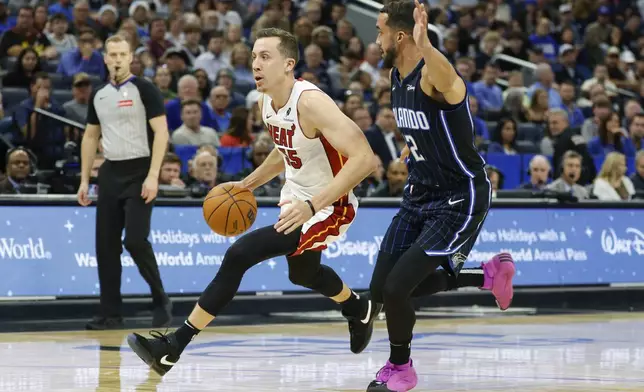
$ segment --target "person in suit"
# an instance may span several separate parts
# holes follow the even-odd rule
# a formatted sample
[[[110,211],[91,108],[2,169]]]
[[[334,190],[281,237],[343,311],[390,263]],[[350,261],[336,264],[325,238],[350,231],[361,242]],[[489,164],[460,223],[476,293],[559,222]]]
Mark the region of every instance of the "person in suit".
[[[6,177],[0,180],[0,194],[20,194],[22,185],[28,177],[30,173],[32,164],[28,150],[22,147],[18,147],[8,151],[6,162]]]
[[[400,150],[395,140],[396,122],[392,108],[388,105],[382,105],[378,111],[375,124],[365,131],[365,135],[373,151],[381,160],[384,167],[389,167],[389,163],[393,160],[397,159],[400,154]]]
[[[535,155],[530,161],[529,165],[529,169],[530,181],[523,184],[519,187],[520,189],[533,190],[542,190],[546,188],[548,182],[548,178],[551,170],[551,166],[549,160],[545,156],[541,155]]]
[[[582,164],[583,160],[582,155],[575,151],[569,150],[563,156],[560,171],[561,173],[559,178],[545,188],[556,192],[569,193],[579,199],[589,199],[589,193],[586,188],[578,184],[581,174]]]

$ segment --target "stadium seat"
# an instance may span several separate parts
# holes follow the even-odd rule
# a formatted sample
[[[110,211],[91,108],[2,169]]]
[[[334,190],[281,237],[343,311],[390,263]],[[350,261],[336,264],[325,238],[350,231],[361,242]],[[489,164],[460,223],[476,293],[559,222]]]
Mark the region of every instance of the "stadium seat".
[[[488,140],[482,140],[479,146],[478,145],[478,150],[481,155],[485,155],[486,154],[489,147],[490,141]]]
[[[71,89],[72,79],[62,74],[53,73],[49,73],[49,76],[51,80],[53,89],[68,90],[68,91]]]
[[[487,163],[496,167],[504,174],[504,180],[503,189],[516,189],[521,183],[522,178],[521,173],[521,155],[510,155],[494,153],[488,153],[486,159]]]
[[[516,144],[517,151],[523,154],[535,154],[540,152],[540,149],[538,145],[534,142],[530,140],[518,140],[517,139]]]
[[[12,71],[15,66],[17,59],[16,57],[5,57],[0,64],[0,68],[1,67],[6,70],[11,71]]]
[[[0,135],[5,135],[5,138],[9,136],[13,131],[13,117],[9,116],[0,120]]]
[[[518,135],[517,140],[526,140],[531,141],[534,143],[539,143],[543,137],[544,133],[543,128],[539,125],[532,123],[518,123]]]
[[[188,162],[195,154],[199,146],[189,145],[174,145],[174,151],[177,156],[181,159],[182,165],[182,174],[188,173]]]
[[[20,88],[8,87],[2,89],[3,105],[6,113],[10,112],[12,108],[14,108],[20,104],[21,102],[29,97],[29,91],[25,88]]]
[[[58,69],[59,61],[55,60],[50,60],[48,61],[43,61],[42,63],[43,71],[50,73],[56,73]]]
[[[73,96],[71,90],[67,89],[68,90],[58,89],[54,89],[51,96],[52,100],[56,103],[61,106],[65,103],[73,99]]]
[[[251,162],[247,158],[247,154],[248,148],[232,147],[219,147],[218,150],[220,158],[221,166],[218,170],[226,174],[233,175],[237,174],[247,168],[251,168],[252,166]]]

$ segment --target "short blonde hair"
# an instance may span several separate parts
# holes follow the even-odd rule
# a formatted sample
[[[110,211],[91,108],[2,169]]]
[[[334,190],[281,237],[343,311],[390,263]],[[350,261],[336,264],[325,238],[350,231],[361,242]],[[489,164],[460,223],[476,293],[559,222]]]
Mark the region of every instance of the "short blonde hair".
[[[597,178],[602,178],[606,180],[610,180],[615,179],[622,176],[622,173],[618,173],[617,168],[621,161],[625,162],[625,155],[619,152],[610,152],[606,157],[602,165],[599,173]]]
[[[106,48],[109,43],[117,43],[124,42],[128,43],[128,46],[130,46],[130,50],[132,50],[130,41],[129,41],[127,37],[120,33],[117,33],[107,38],[105,42],[105,46]]]

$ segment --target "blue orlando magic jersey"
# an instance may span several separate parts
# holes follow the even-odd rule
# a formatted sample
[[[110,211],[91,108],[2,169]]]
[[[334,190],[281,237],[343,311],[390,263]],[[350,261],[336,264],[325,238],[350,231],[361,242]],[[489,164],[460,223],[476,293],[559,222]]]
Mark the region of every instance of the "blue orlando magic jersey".
[[[409,166],[409,184],[420,184],[430,187],[442,189],[451,189],[466,180],[473,178],[484,171],[484,161],[474,145],[474,126],[467,95],[464,102],[454,105],[437,101],[426,95],[421,88],[421,72],[425,60],[421,60],[414,70],[402,81],[396,67],[392,72],[391,102],[397,124],[410,150]]]

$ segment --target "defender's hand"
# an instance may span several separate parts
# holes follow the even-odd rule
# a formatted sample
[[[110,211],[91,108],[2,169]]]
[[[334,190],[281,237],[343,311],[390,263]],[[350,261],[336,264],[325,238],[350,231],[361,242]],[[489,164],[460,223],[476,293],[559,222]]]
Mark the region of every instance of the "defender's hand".
[[[416,44],[418,48],[423,49],[428,49],[433,47],[429,39],[427,30],[428,28],[428,16],[424,5],[420,4],[418,0],[414,0],[415,2],[415,8],[413,14],[415,25],[413,31],[413,37]]]

